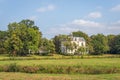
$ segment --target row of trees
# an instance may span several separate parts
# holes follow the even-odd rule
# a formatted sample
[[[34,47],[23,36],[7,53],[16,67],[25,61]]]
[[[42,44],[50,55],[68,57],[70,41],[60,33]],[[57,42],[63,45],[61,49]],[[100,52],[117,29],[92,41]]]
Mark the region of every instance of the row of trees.
[[[80,37],[81,37],[85,38],[86,42],[86,45],[88,49],[90,54],[104,54],[108,53],[113,54],[120,54],[120,35],[108,35],[106,36],[102,34],[93,35],[89,37],[86,33],[79,31],[75,32],[72,32],[73,36]],[[58,53],[62,52],[60,50],[61,42],[65,37],[67,35],[57,35],[59,36],[55,36],[53,39],[53,41],[55,45],[55,51]]]
[[[46,51],[48,53],[52,53],[56,52],[57,53],[61,53],[61,49],[60,49],[62,41],[67,39],[67,42],[64,43],[64,45],[68,46],[66,47],[71,49],[75,46],[71,44],[70,45],[70,40],[67,35],[58,35],[53,38],[54,39],[49,40],[45,38],[42,38],[42,34],[37,26],[35,26],[34,21],[28,20],[23,20],[17,23],[17,22],[10,23],[8,26],[8,30],[6,31],[0,31],[0,53],[8,53],[14,55],[21,55],[36,54],[40,54],[42,52]],[[100,34],[89,36],[86,33],[79,31],[75,32],[72,32],[73,36],[79,37],[83,37],[86,41],[86,45],[89,51],[89,53],[94,54],[100,54],[107,53],[116,54],[120,53],[120,35],[108,35],[106,36],[102,34]]]

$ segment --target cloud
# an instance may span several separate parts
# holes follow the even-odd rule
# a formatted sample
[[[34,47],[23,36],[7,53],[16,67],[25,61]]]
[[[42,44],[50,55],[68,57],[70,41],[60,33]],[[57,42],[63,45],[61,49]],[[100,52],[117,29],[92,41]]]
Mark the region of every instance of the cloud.
[[[111,7],[111,11],[120,11],[120,4],[118,5],[117,5],[112,8]]]
[[[32,16],[27,19],[33,20],[37,20],[38,17],[36,16]]]
[[[50,34],[56,35],[59,34],[67,34],[73,31],[76,31],[80,29],[75,28],[67,27],[69,26],[63,27],[64,26],[59,26],[59,28],[55,27],[49,29],[47,33]],[[59,30],[59,31],[58,32],[58,30]]]
[[[100,33],[102,33],[106,35],[109,34],[118,34],[120,31],[120,20],[116,21],[117,22],[107,23],[101,23],[89,20],[79,19],[75,19],[77,20],[74,20],[68,23],[57,25],[48,29],[47,31],[46,29],[46,36],[49,36],[50,38],[56,36],[54,35],[63,34],[70,34],[71,32],[78,31],[82,31],[88,34],[88,35],[92,35]]]
[[[55,35],[62,34],[68,34],[74,31],[79,31],[79,30],[84,32],[88,32],[86,33],[90,34],[101,32],[100,33],[104,30],[105,30],[104,27],[104,25],[100,23],[92,21],[80,19],[75,19],[77,20],[74,20],[70,22],[65,24],[57,25],[51,28],[46,31],[46,35],[51,35],[53,38]]]
[[[101,25],[102,24],[92,21],[80,19],[76,19],[78,20],[74,20],[72,23],[72,24],[82,26],[97,27],[100,27]]]
[[[115,22],[114,22],[109,25],[111,27],[108,27],[108,29],[113,30],[120,30],[120,20],[119,20]]]
[[[53,4],[46,6],[45,7],[41,7],[37,9],[37,12],[44,12],[56,10],[54,9],[56,8],[55,5],[51,5]]]
[[[107,26],[106,32],[109,34],[120,34],[120,20],[118,20],[118,21],[107,24],[107,25],[106,28]]]
[[[102,16],[103,15],[99,12],[93,12],[89,13],[87,17],[90,18],[101,18]]]

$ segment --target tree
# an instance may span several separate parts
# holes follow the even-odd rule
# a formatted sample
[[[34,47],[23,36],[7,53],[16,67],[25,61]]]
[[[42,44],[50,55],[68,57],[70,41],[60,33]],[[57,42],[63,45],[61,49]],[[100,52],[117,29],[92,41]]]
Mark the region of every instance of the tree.
[[[23,44],[26,44],[27,49],[33,54],[37,52],[35,51],[38,51],[39,47],[39,42],[40,38],[39,31],[37,30],[32,29],[34,28],[28,28],[28,30],[27,36],[28,36],[26,41],[27,42]]]
[[[18,54],[21,48],[22,49],[23,48],[23,44],[19,37],[15,34],[12,34],[10,38],[9,38],[5,41],[5,45],[9,52],[12,53],[13,56],[16,56],[17,52]]]
[[[120,35],[116,35],[118,36],[115,36],[111,42],[111,46],[110,44],[111,48],[111,53],[116,54],[120,54]]]
[[[108,51],[109,51],[108,41],[107,37],[102,34],[96,34],[98,35],[93,35],[91,36],[92,42],[91,40],[94,51],[93,55],[94,54],[102,54],[107,52]]]
[[[45,38],[43,38],[42,41],[40,49],[41,50],[44,52],[48,53],[46,54],[50,53],[54,53],[55,51],[55,46],[52,40],[49,40]]]
[[[55,46],[55,50],[57,53],[61,53],[61,42],[65,40],[67,40],[65,39],[69,36],[65,35],[57,35],[59,36],[55,36],[53,39],[53,42]]]
[[[114,42],[113,41],[116,36],[114,35],[107,35],[108,42],[109,50],[109,51],[107,52],[112,53],[112,49],[114,45],[113,44]]]
[[[6,53],[5,45],[4,44],[6,39],[8,35],[7,36],[7,31],[0,31],[0,54]]]
[[[84,55],[86,51],[86,48],[82,46],[80,46],[75,53],[75,54],[80,55]]]
[[[70,42],[72,41],[64,41],[62,44],[64,45],[66,49],[65,48],[67,54],[68,49],[69,50],[71,50],[72,51],[74,47],[73,45],[74,44]]]
[[[12,50],[9,52],[13,53],[13,51],[16,52],[16,50],[18,54],[21,55],[26,55],[30,53],[36,53],[34,52],[38,51],[41,38],[41,32],[39,32],[39,28],[36,26],[35,26],[33,21],[29,20],[22,20],[22,21],[18,23],[14,22],[15,23],[10,23],[8,26],[8,33],[9,35],[7,41],[6,39],[6,43],[9,48],[6,49]],[[17,49],[18,44],[18,43],[22,44],[20,47],[22,46],[23,47],[18,49],[18,47]],[[14,45],[10,43],[12,42],[11,41],[15,42]],[[16,39],[16,43],[15,41]]]

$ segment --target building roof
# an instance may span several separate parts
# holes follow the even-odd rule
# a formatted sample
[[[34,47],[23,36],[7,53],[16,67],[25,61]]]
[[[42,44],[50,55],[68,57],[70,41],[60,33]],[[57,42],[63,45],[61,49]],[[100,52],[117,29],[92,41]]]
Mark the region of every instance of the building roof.
[[[82,37],[72,37],[72,41],[84,41],[86,40]]]

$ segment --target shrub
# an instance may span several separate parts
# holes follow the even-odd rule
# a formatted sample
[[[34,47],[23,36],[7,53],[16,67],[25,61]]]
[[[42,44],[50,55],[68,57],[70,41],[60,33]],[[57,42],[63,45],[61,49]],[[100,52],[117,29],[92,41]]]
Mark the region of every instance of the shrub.
[[[120,71],[119,67],[113,67],[99,66],[100,67],[94,66],[87,66],[82,64],[78,65],[73,65],[69,66],[65,65],[67,66],[63,65],[48,65],[50,66],[42,65],[38,65],[26,66],[22,66],[15,64],[17,63],[13,63],[8,65],[2,66],[0,66],[0,72],[4,71],[7,72],[19,72],[34,73],[51,73],[62,74],[60,73],[65,74],[79,73],[84,74],[107,74],[116,73],[120,73]]]
[[[39,72],[39,68],[36,66],[25,66],[21,69],[23,69],[23,72],[30,73],[37,73],[38,70]]]
[[[12,63],[12,64],[4,66],[3,69],[3,71],[8,72],[18,72],[19,70],[19,66],[16,65],[16,63]]]

